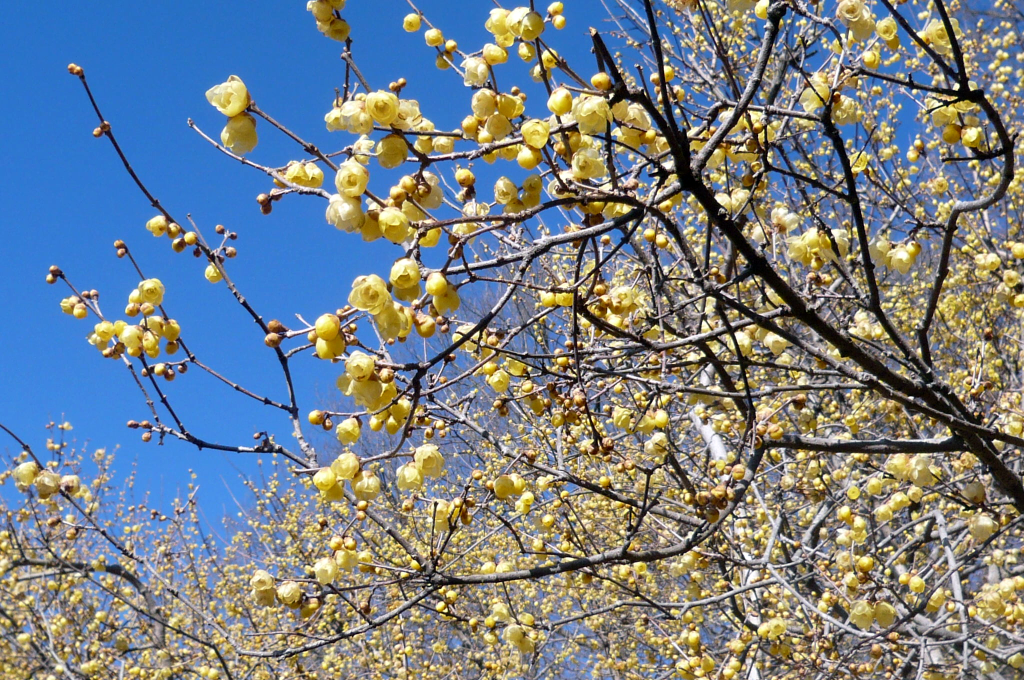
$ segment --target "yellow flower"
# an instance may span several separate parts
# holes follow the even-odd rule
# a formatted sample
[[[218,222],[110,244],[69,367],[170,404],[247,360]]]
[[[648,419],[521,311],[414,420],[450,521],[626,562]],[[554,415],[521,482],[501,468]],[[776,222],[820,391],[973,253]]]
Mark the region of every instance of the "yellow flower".
[[[509,32],[525,41],[533,41],[543,33],[545,25],[543,17],[539,13],[532,11],[527,7],[518,7],[509,12],[506,18],[506,25]]]
[[[449,517],[450,519],[450,508],[448,503],[443,500],[437,500],[432,503],[432,507],[433,533],[438,534],[447,532],[450,528]]]
[[[380,140],[376,147],[377,161],[384,168],[389,169],[397,167],[403,163],[406,159],[408,154],[408,147],[406,141],[399,135],[391,134]]]
[[[897,37],[898,33],[898,27],[896,21],[891,17],[885,17],[885,18],[877,22],[875,26],[875,31],[881,39],[888,42]]]
[[[339,194],[352,198],[360,197],[364,192],[367,186],[369,178],[368,170],[361,164],[353,160],[348,160],[340,165],[335,178],[335,185]]]
[[[370,356],[360,351],[356,351],[351,354],[346,361],[345,366],[345,372],[352,380],[361,381],[368,379],[372,376],[375,368],[375,360]]]
[[[305,187],[316,188],[321,187],[323,180],[323,171],[313,162],[304,163],[296,161],[292,161],[287,166],[284,173],[284,178],[289,182],[296,185]]]
[[[328,585],[332,583],[337,576],[338,570],[338,566],[332,557],[325,557],[318,560],[314,565],[314,574],[318,582],[322,585]]]
[[[301,601],[302,595],[301,587],[297,582],[291,581],[286,581],[277,587],[277,598],[284,604],[288,606],[296,605]]]
[[[487,383],[495,392],[502,393],[506,392],[508,390],[510,383],[510,379],[508,373],[501,368],[490,375],[487,379]]]
[[[547,143],[549,138],[550,126],[546,121],[538,119],[527,120],[522,126],[521,129],[523,140],[526,144],[535,149],[542,149]]]
[[[578,125],[579,132],[583,134],[592,135],[604,133],[612,119],[612,113],[607,101],[603,97],[583,94],[573,102],[572,113]]]
[[[351,31],[350,25],[343,19],[339,17],[332,17],[327,21],[317,21],[317,29],[324,35],[329,38],[340,42],[344,42],[349,38]]]
[[[419,104],[417,100],[399,99],[398,115],[391,124],[393,128],[401,130],[411,130],[423,120],[419,107]]]
[[[864,600],[859,600],[854,602],[850,610],[850,619],[853,624],[864,630],[870,628],[874,619],[874,609],[870,603]]]
[[[162,283],[159,279],[148,279],[143,281],[139,284],[138,288],[142,301],[147,302],[156,306],[161,304],[163,300],[165,289]]]
[[[809,113],[813,113],[824,106],[829,96],[830,89],[826,74],[816,73],[810,77],[810,85],[801,94],[799,101],[804,110]]]
[[[497,112],[497,94],[492,90],[486,89],[476,91],[471,99],[471,110],[476,118],[483,120]]]
[[[590,148],[582,148],[573,155],[572,162],[572,168],[573,176],[578,180],[591,179],[603,176],[607,174],[607,170],[599,150]]]
[[[469,87],[481,87],[486,84],[490,74],[488,63],[483,59],[479,57],[469,57],[461,63],[464,73],[464,84]]]
[[[429,188],[429,192],[424,196],[417,196],[417,202],[427,209],[436,209],[443,203],[443,190],[440,185],[440,180],[436,175],[428,171],[423,171],[423,178]],[[405,205],[411,205],[408,201]]]
[[[359,421],[355,418],[351,417],[346,419],[337,425],[335,431],[336,437],[340,443],[346,445],[354,443],[359,440],[361,428]]]
[[[348,302],[355,308],[361,311],[365,311],[373,315],[379,314],[388,306],[392,304],[392,298],[383,279],[376,275],[372,274],[367,276],[359,276],[353,281],[352,290],[349,295]]]
[[[446,290],[442,294],[433,296],[433,304],[439,314],[445,315],[452,311],[456,311],[459,307],[461,302],[457,289],[453,286],[448,286]]]
[[[378,222],[380,230],[387,239],[396,244],[406,241],[411,235],[412,231],[409,224],[409,219],[400,209],[389,207],[380,212],[378,218]]]
[[[973,516],[969,522],[968,526],[970,534],[975,541],[980,543],[985,541],[997,532],[998,526],[997,522],[988,515],[979,513]]]
[[[492,43],[484,44],[482,51],[483,58],[486,63],[490,65],[502,64],[507,62],[508,58],[508,52],[502,47]]]
[[[220,137],[222,144],[236,154],[241,156],[247,154],[257,145],[258,141],[256,130],[256,120],[246,112],[229,118],[221,133]]]
[[[354,495],[360,500],[371,501],[379,495],[381,486],[379,478],[368,470],[360,470],[352,480],[351,484]]]
[[[369,134],[373,129],[373,119],[367,111],[365,100],[356,98],[345,102],[340,106],[336,106],[324,116],[328,131],[347,131],[361,135]]]
[[[496,140],[501,140],[508,136],[512,131],[512,125],[508,118],[499,113],[495,113],[487,117],[484,126],[485,130]]]
[[[361,461],[354,453],[343,453],[331,464],[331,468],[339,480],[350,480],[354,478],[359,471],[361,466]]]
[[[149,231],[156,237],[161,237],[166,233],[169,226],[169,221],[163,214],[157,215],[147,221],[145,228]]]
[[[487,30],[496,36],[505,34],[509,32],[507,22],[507,18],[509,14],[509,10],[500,8],[490,9],[489,16],[484,25]]]
[[[39,473],[39,467],[34,461],[30,461],[21,464],[16,467],[13,473],[14,478],[17,484],[21,487],[27,487],[33,483]]]
[[[336,476],[330,467],[323,467],[314,474],[313,479],[314,486],[322,492],[326,491],[335,485],[337,481]]]
[[[941,20],[937,19],[932,19],[921,33],[922,38],[939,54],[949,54],[952,50],[952,42]],[[960,38],[963,34],[957,19],[951,17],[950,22],[956,38]]]
[[[346,196],[332,195],[325,213],[327,222],[339,229],[350,233],[358,230],[362,227],[365,217],[360,200],[356,198],[351,198]]]
[[[405,307],[397,303],[393,303],[378,314],[374,315],[374,321],[380,334],[386,339],[396,339],[400,337],[405,337],[411,331],[412,325],[412,319]]]
[[[40,498],[44,500],[57,493],[60,485],[60,476],[54,472],[46,470],[42,472],[35,477],[34,481],[34,485]]]
[[[410,463],[400,466],[396,471],[396,484],[399,489],[403,491],[416,491],[423,487],[424,477],[423,473],[415,463]]]
[[[862,0],[842,0],[839,4],[837,10],[837,16],[849,29],[855,41],[863,41],[868,39],[875,30],[875,23],[871,11]]]
[[[439,477],[442,473],[444,466],[444,459],[437,446],[432,444],[425,444],[416,448],[414,455],[414,460],[416,464],[425,476],[433,478]]]
[[[909,460],[910,469],[908,477],[911,482],[919,487],[926,487],[934,484],[937,480],[933,473],[930,456],[926,454],[918,454]]]
[[[255,572],[251,578],[250,583],[251,587],[256,590],[272,590],[275,585],[275,580],[267,571],[260,569]]]
[[[523,101],[520,97],[507,94],[500,94],[497,98],[497,109],[499,113],[507,118],[512,119],[519,117],[523,112],[525,108]]]
[[[311,12],[317,22],[327,22],[333,17],[334,9],[328,1],[324,0],[309,0],[306,7],[307,11]]]
[[[558,87],[549,96],[547,102],[547,106],[550,111],[557,116],[567,115],[573,109],[573,100],[572,93],[564,87]]]
[[[773,355],[778,356],[782,354],[790,343],[783,337],[773,332],[769,332],[765,336],[763,341],[766,347],[771,351]]]
[[[326,125],[328,131],[343,131],[347,129],[346,120],[342,113],[342,107],[334,106],[325,116],[324,118]]]
[[[226,82],[217,85],[209,89],[206,93],[207,100],[221,113],[229,117],[235,117],[242,113],[248,106],[250,102],[250,96],[244,83],[236,75],[231,75]]]
[[[511,477],[507,475],[501,475],[493,482],[493,490],[496,497],[503,500],[514,494],[514,483]]]
[[[374,121],[383,126],[389,126],[399,116],[399,98],[393,93],[385,91],[377,91],[367,95],[366,100],[366,109]]]
[[[395,262],[391,270],[389,278],[394,287],[401,289],[407,289],[419,283],[421,278],[418,264],[412,258],[402,258]]]
[[[881,627],[888,628],[894,622],[896,615],[895,607],[887,602],[877,602],[874,606],[874,617]]]

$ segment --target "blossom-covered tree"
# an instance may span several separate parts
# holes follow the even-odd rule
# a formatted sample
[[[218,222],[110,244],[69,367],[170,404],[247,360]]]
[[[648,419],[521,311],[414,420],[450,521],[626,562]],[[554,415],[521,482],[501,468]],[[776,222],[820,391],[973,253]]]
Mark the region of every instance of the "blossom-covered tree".
[[[1024,661],[1021,513],[1024,509],[1021,329],[1024,205],[1016,159],[1022,104],[1021,10],[1011,2],[953,4],[942,0],[621,0],[602,4],[613,29],[591,32],[592,56],[559,50],[564,4],[487,9],[465,2],[493,36],[487,45],[458,45],[441,19],[412,11],[401,22],[428,45],[403,45],[414,65],[422,54],[447,73],[461,123],[420,107],[405,79],[385,85],[366,81],[356,59],[363,26],[343,0],[311,0],[307,6],[320,33],[343,44],[344,79],[324,120],[339,143],[322,151],[253,102],[259,79],[231,76],[205,94],[226,120],[219,137],[190,123],[211,146],[269,180],[256,202],[264,215],[296,201],[322,201],[341,250],[390,241],[393,261],[364,263],[346,301],[319,299],[320,315],[311,322],[268,319],[253,307],[231,269],[236,231],[186,221],[174,198],[162,203],[128,163],[132,140],[117,140],[79,65],[68,67],[85,88],[105,136],[156,213],[144,227],[176,252],[197,255],[210,282],[234,298],[255,323],[235,337],[262,344],[283,385],[264,395],[209,365],[188,346],[194,330],[173,321],[178,301],[153,272],[137,232],[114,245],[139,276],[126,280],[127,299],[76,286],[72,269],[51,268],[47,280],[70,289],[60,308],[89,325],[98,357],[135,377],[143,410],[127,423],[147,441],[175,440],[257,458],[264,471],[216,540],[205,533],[195,493],[162,510],[132,499],[141,484],[103,451],[74,450],[55,424],[45,451],[24,441],[8,472],[0,550],[0,667],[5,678],[652,678],[1017,677]],[[182,422],[171,380],[207,380],[286,415],[292,429],[228,446]],[[335,400],[296,390],[291,366],[312,361],[338,385]],[[293,159],[261,157],[256,135],[283,135],[296,143]],[[337,436],[330,447],[311,434],[325,430]]]

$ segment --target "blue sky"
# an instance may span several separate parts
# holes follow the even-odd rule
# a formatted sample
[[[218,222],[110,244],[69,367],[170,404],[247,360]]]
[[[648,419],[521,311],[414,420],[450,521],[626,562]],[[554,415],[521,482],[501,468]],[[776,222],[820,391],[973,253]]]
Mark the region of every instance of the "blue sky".
[[[204,262],[171,251],[168,239],[153,239],[142,227],[153,211],[125,173],[107,141],[91,137],[96,121],[78,80],[66,72],[69,61],[84,66],[94,92],[125,151],[150,189],[180,221],[189,212],[208,236],[219,222],[239,232],[239,255],[228,271],[261,314],[289,322],[297,312],[309,318],[344,303],[353,277],[375,266],[384,274],[397,254],[390,245],[368,245],[325,224],[323,201],[313,197],[279,203],[271,216],[260,216],[254,197],[270,187],[265,177],[222,156],[185,125],[189,117],[215,138],[225,119],[205,102],[204,91],[233,73],[242,77],[260,107],[325,150],[339,148],[351,140],[346,133],[327,133],[322,120],[344,75],[340,44],[321,37],[302,2],[219,2],[136,3],[118,2],[65,4],[56,12],[46,3],[26,3],[0,25],[0,96],[3,145],[0,292],[0,421],[36,445],[46,439],[42,427],[48,420],[71,420],[77,440],[89,439],[91,448],[121,446],[121,461],[136,460],[156,499],[166,502],[187,483],[190,468],[198,473],[208,501],[236,477],[234,464],[248,469],[252,462],[170,441],[164,447],[143,443],[123,423],[148,416],[141,395],[122,365],[102,358],[84,339],[95,320],[77,321],[59,312],[58,301],[69,292],[43,282],[48,266],[58,263],[78,287],[100,289],[104,311],[116,319],[137,279],[128,262],[114,257],[113,240],[125,238],[147,276],[158,277],[166,284],[168,312],[182,324],[183,335],[202,360],[251,389],[284,400],[283,382],[258,330],[222,286],[205,282]],[[423,112],[441,128],[453,129],[468,111],[470,94],[453,73],[439,73],[421,35],[402,32],[400,18],[410,10],[406,2],[351,0],[343,15],[352,24],[356,59],[374,88],[403,76],[410,81],[404,96],[419,99]],[[199,436],[222,443],[249,443],[255,430],[288,431],[280,412],[244,399],[194,370],[168,387],[187,426]],[[490,3],[460,2],[465,11],[451,12],[451,4],[438,0],[418,6],[465,49],[478,49],[488,34],[482,28]],[[293,361],[302,411],[315,407],[320,395],[333,399],[336,368],[311,360]],[[569,4],[567,29],[553,36],[564,54],[576,54],[588,65],[587,17]],[[260,122],[260,143],[251,158],[275,166],[302,155],[298,148]],[[514,56],[503,70],[522,80],[526,70]],[[0,451],[17,452],[14,442],[2,440]]]

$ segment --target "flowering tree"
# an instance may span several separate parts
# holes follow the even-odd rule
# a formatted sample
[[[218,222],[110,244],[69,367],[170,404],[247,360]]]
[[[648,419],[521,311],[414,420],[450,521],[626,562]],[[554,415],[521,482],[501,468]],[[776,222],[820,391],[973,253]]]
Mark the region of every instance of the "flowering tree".
[[[262,344],[284,382],[278,394],[260,394],[203,362],[174,318],[174,296],[123,240],[114,245],[139,274],[121,314],[53,266],[47,281],[71,287],[61,309],[88,322],[101,357],[132,373],[149,411],[127,424],[143,436],[258,457],[265,470],[218,541],[204,533],[194,493],[163,512],[133,498],[106,452],[73,451],[55,425],[45,453],[26,444],[6,474],[21,493],[7,495],[0,567],[0,667],[9,678],[548,678],[975,677],[1015,678],[1024,662],[1024,566],[1020,566],[1024,421],[1020,348],[1024,238],[1015,128],[1021,116],[1021,11],[1008,2],[962,8],[939,0],[758,1],[620,0],[606,9],[615,29],[591,33],[594,57],[560,53],[556,31],[567,26],[562,3],[482,12],[492,43],[461,47],[418,10],[403,18],[405,30],[422,34],[465,119],[432,121],[400,80],[384,88],[366,81],[356,62],[360,25],[342,18],[344,0],[309,1],[319,32],[344,44],[345,78],[324,121],[338,136],[338,151],[324,152],[256,105],[245,82],[234,75],[205,94],[227,121],[218,138],[189,123],[213,147],[275,183],[256,199],[263,214],[294,201],[323,200],[340,249],[381,238],[393,244],[394,263],[366,265],[343,306],[327,299],[314,322],[269,320],[252,306],[231,274],[235,232],[184,221],[137,176],[78,65],[72,65],[117,156],[156,212],[145,229],[204,262],[206,278],[235,299],[260,330],[237,335]],[[181,421],[171,380],[212,381],[287,415],[292,433],[257,432],[253,441],[225,447]],[[317,362],[338,384],[337,402],[318,404],[292,386],[294,362]],[[256,130],[294,139],[299,160],[261,159]],[[337,446],[315,446],[310,431],[333,431]],[[508,85],[518,57],[533,78]]]

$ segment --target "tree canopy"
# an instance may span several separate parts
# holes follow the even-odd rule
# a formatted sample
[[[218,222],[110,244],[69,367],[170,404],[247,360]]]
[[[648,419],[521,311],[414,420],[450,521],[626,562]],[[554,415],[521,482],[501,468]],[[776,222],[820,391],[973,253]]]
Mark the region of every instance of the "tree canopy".
[[[309,0],[311,39],[338,40],[345,71],[325,80],[325,123],[337,145],[322,150],[255,99],[274,84],[232,74],[205,95],[226,120],[219,135],[188,121],[216,161],[267,177],[259,212],[285,211],[296,201],[321,201],[340,254],[387,242],[392,260],[363,260],[346,300],[316,298],[317,317],[289,319],[267,318],[245,291],[288,281],[235,279],[231,260],[244,257],[245,229],[194,223],[172,188],[149,186],[131,165],[132,139],[119,139],[101,100],[80,65],[69,65],[98,121],[94,136],[106,139],[154,213],[113,245],[131,268],[121,292],[90,290],[69,263],[49,269],[63,311],[87,325],[97,359],[132,374],[141,401],[127,426],[152,443],[173,440],[259,459],[261,474],[244,478],[249,494],[211,533],[197,493],[159,509],[145,499],[146,485],[108,453],[75,447],[55,423],[44,447],[5,422],[20,447],[1,477],[5,525],[0,535],[0,670],[11,679],[598,678],[1017,678],[1024,663],[1022,525],[1024,192],[1016,157],[1023,114],[1022,10],[1012,2],[958,3],[941,0],[622,0],[498,8],[462,3],[492,35],[488,44],[458,44],[440,17],[413,10],[400,22],[425,42],[397,46],[410,75],[391,83],[368,82],[359,67],[359,43],[372,26],[342,0]],[[184,301],[160,280],[155,244],[183,254],[176,260],[238,303],[252,323],[234,330],[239,342],[261,344],[280,386],[265,394],[206,362],[188,343],[204,331],[173,320]],[[262,430],[234,445],[191,428],[179,414],[174,381],[205,381],[219,398],[254,400],[287,417],[291,431]],[[419,109],[414,74],[441,68],[451,111]],[[596,13],[589,54],[559,48],[574,8]],[[315,362],[335,391],[330,398],[297,391],[290,371],[297,362]],[[294,141],[292,158],[271,158],[254,149],[266,134]],[[373,20],[400,21],[386,2]],[[284,238],[279,258],[302,257]]]

